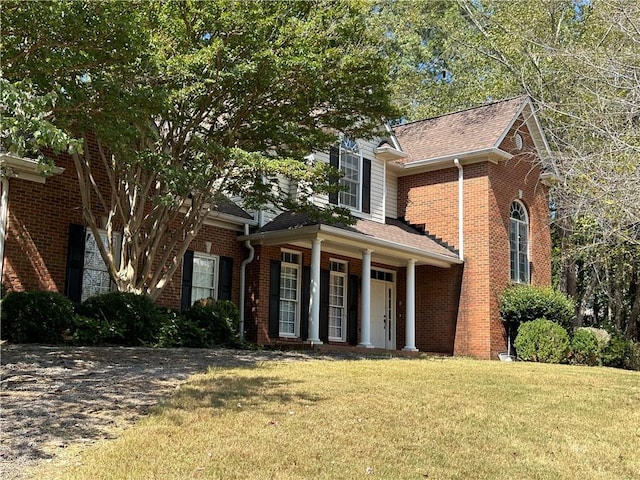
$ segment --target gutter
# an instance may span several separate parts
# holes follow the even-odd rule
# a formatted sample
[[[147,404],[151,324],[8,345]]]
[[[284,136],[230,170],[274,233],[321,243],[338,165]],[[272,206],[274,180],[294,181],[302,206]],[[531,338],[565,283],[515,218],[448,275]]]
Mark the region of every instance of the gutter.
[[[244,340],[245,310],[246,280],[246,267],[254,260],[255,250],[254,248],[249,240],[245,240],[245,245],[249,251],[249,256],[241,262],[240,279],[240,306],[239,310],[240,315],[239,322],[239,335],[241,340]],[[249,235],[249,224],[245,222],[244,227],[245,236]]]
[[[459,236],[458,243],[459,259],[462,260],[464,259],[464,235],[463,231],[464,221],[464,203],[463,205],[464,197],[464,191],[463,187],[464,183],[464,176],[463,167],[460,163],[459,159],[455,157],[454,162],[455,165],[458,169],[458,224]]]
[[[304,238],[309,239],[323,233],[364,244],[395,250],[399,250],[408,254],[429,259],[450,265],[464,263],[456,256],[450,256],[442,254],[430,252],[398,243],[369,237],[361,233],[352,232],[346,231],[340,228],[321,224],[317,224],[291,229],[273,231],[241,236],[239,240],[258,242],[273,240],[277,241],[284,240],[289,240],[293,237],[298,240]]]
[[[509,160],[514,156],[496,147],[491,147],[482,149],[469,151],[445,156],[428,159],[414,161],[402,164],[402,170],[405,171],[413,168],[426,167],[438,167],[443,166],[447,163],[456,160],[460,161],[467,158],[482,157],[480,161],[485,161],[487,156],[494,155],[498,160]]]

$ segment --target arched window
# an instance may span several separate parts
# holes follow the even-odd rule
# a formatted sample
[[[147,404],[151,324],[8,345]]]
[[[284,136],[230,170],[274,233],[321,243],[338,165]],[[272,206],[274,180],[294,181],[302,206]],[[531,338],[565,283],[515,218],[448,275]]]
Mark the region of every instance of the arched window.
[[[528,254],[529,248],[528,216],[524,205],[518,201],[514,201],[511,205],[510,212],[510,251],[511,279],[513,282],[524,283],[529,283],[529,258]]]

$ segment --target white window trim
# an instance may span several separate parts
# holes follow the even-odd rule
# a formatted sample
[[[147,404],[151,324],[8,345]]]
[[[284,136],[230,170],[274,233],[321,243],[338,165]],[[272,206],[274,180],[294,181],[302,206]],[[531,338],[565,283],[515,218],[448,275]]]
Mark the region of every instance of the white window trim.
[[[348,293],[348,261],[330,258],[330,266],[332,262],[343,264],[345,267],[345,272],[339,272],[330,270],[329,290],[331,287],[331,277],[335,276],[339,276],[343,278],[343,297],[342,299],[343,303],[342,307],[343,311],[343,323],[341,327],[342,335],[341,337],[335,337],[328,335],[329,341],[342,342],[346,342],[346,334],[348,319],[347,301]],[[330,333],[331,329],[331,319],[330,310],[332,306],[329,300],[328,327]]]
[[[363,159],[362,148],[356,141],[352,142],[357,146],[357,154],[352,150],[347,149],[342,145],[349,139],[344,139],[340,142],[339,149],[339,156],[338,167],[341,172],[342,170],[342,164],[343,154],[348,153],[358,157],[358,178],[357,182],[358,188],[357,199],[357,205],[355,206],[344,204],[342,201],[342,195],[344,192],[339,192],[338,197],[338,204],[355,212],[362,213],[362,197],[363,181],[362,177],[363,173]],[[350,181],[346,181],[350,183],[357,183]],[[341,182],[346,180],[343,178]]]
[[[89,295],[86,294],[85,273],[88,270],[105,272],[109,274],[108,268],[98,249],[98,254],[100,259],[103,263],[105,270],[88,267],[86,263],[86,253],[83,262],[83,269],[81,301],[83,301],[93,296],[117,290],[116,289],[116,285],[110,277],[109,279],[109,288],[108,292],[94,292]],[[114,248],[114,257],[116,261],[116,266],[119,267],[121,242],[122,234],[119,232],[112,232]],[[97,242],[92,230],[88,227],[86,227],[84,244],[85,250],[87,243],[87,236],[90,235],[93,237],[97,248]],[[105,239],[108,232],[104,229],[97,229],[100,236],[100,240],[102,241],[102,236],[104,233]]]
[[[302,252],[289,249],[281,249],[281,277],[280,281],[282,281],[282,267],[286,266],[295,268],[297,272],[295,317],[294,324],[294,333],[284,332],[280,331],[280,317],[278,321],[279,336],[285,338],[300,338],[301,299],[302,264]],[[282,261],[282,253],[288,253],[298,255],[299,263],[296,264]],[[278,302],[282,302],[283,299],[280,297]],[[279,315],[280,313],[280,304],[279,306]]]
[[[193,257],[194,267],[193,267],[195,271],[195,262],[196,258],[201,258],[209,260],[214,260],[213,283],[213,300],[217,300],[219,292],[218,287],[220,260],[219,256],[215,255],[208,254],[203,252],[194,252]],[[192,274],[191,291],[191,302],[192,306],[196,302],[202,299],[195,299],[193,294],[194,288],[210,288],[207,286],[201,286],[194,283],[196,275]]]
[[[517,200],[513,200],[510,205],[509,220],[509,243],[510,279],[512,283],[523,284],[530,284],[530,253],[531,249],[530,226],[530,221],[528,212],[525,205],[521,202]],[[518,224],[518,235],[522,226],[526,227],[527,247],[525,267],[525,281],[520,280],[520,276],[519,259],[520,253],[519,242],[516,238],[517,244],[515,270],[515,279],[511,272],[511,260],[512,242],[511,235],[514,222]],[[525,220],[520,220],[514,219],[512,216],[511,210],[514,203],[516,203],[523,209]]]

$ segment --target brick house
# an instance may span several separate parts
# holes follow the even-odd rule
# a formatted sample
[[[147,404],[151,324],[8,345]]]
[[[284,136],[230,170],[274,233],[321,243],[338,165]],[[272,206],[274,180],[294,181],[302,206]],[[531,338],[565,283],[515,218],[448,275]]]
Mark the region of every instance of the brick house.
[[[446,353],[495,359],[506,347],[506,334],[497,309],[501,291],[513,283],[551,284],[548,194],[539,160],[550,152],[528,96],[516,98],[392,128],[383,139],[344,139],[328,152],[313,152],[313,161],[329,162],[344,172],[344,191],[335,196],[315,198],[319,205],[334,203],[350,208],[357,221],[349,227],[321,224],[295,212],[246,212],[233,202],[223,202],[190,246],[180,268],[159,299],[160,304],[179,308],[205,297],[228,299],[243,305],[241,330],[247,339],[263,345],[328,345]],[[56,172],[46,179],[38,174],[36,162],[2,155],[2,207],[3,249],[2,283],[10,290],[46,289],[59,291],[78,301],[111,287],[91,232],[83,227],[78,189],[72,162],[63,156],[56,159]],[[283,185],[295,192],[297,185]]]

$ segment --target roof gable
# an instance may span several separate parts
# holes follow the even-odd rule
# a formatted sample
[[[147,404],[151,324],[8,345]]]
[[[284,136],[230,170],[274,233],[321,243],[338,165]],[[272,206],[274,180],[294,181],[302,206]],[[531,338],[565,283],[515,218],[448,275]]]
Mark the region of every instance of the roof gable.
[[[394,127],[394,132],[403,151],[408,154],[408,158],[400,161],[408,167],[415,162],[433,161],[451,157],[468,155],[478,152],[489,152],[497,149],[507,133],[523,112],[523,120],[531,131],[538,150],[545,155],[548,151],[548,146],[536,117],[528,95],[514,98],[424,120],[408,123]]]

